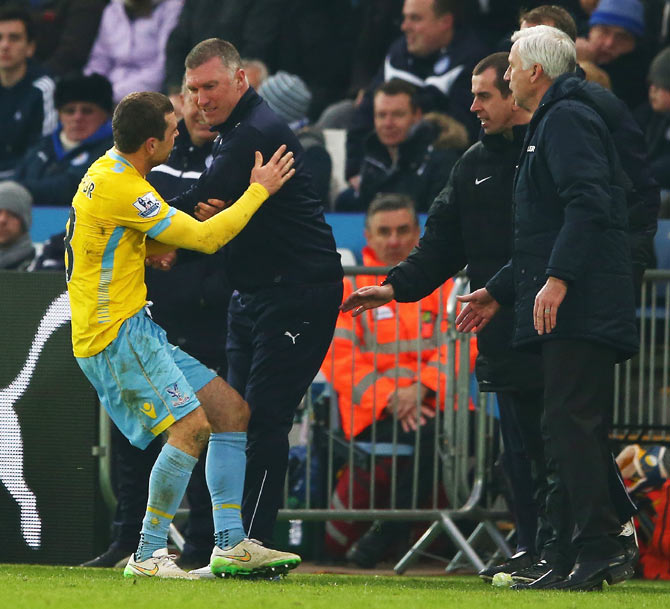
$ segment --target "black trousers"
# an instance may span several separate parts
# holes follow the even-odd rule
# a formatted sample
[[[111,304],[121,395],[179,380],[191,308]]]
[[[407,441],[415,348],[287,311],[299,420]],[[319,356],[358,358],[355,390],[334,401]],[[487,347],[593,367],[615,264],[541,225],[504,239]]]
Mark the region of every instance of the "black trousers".
[[[546,472],[543,440],[541,430],[541,425],[543,410],[543,393],[542,389],[527,391],[499,391],[497,395],[500,417],[500,430],[504,447],[503,464],[509,483],[513,503],[511,507],[515,521],[517,536],[517,551],[525,550],[535,554],[544,543],[546,528],[538,527],[538,522],[542,521],[546,491]]]
[[[242,510],[244,525],[249,536],[271,546],[277,513],[281,505],[288,458],[288,436],[297,406],[317,373],[332,339],[343,289],[341,282],[330,284],[298,286],[277,286],[248,293],[234,292],[229,307],[227,348],[228,362],[228,382],[243,396],[250,406],[251,416],[248,429],[247,462]]]
[[[622,525],[614,504],[613,493],[609,480],[612,464],[607,435],[609,416],[613,401],[615,352],[606,346],[581,340],[552,339],[542,344],[545,391],[544,395],[546,440],[545,447],[549,461],[554,460],[561,483],[555,487],[554,497],[548,497],[549,511],[565,544],[565,532],[573,527],[571,538],[576,554],[576,560],[603,559],[617,554],[622,550],[616,539]]]

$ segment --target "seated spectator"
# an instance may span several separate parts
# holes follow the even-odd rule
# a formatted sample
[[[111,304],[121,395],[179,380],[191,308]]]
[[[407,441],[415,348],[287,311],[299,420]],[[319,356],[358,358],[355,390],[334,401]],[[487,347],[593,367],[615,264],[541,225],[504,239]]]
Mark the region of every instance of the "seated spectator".
[[[112,0],[104,11],[96,39],[84,71],[86,75],[97,73],[105,75],[112,83],[114,101],[118,103],[128,93],[139,91],[161,91],[165,70],[165,50],[168,37],[177,23],[183,0]]]
[[[648,102],[636,110],[635,116],[644,132],[648,148],[649,159],[653,175],[663,190],[670,191],[670,47],[660,52],[651,63],[648,75],[649,86],[648,93]],[[662,216],[667,218],[669,213],[667,192],[662,201]]]
[[[50,206],[69,206],[79,184],[90,164],[113,145],[111,115],[113,111],[112,88],[105,76],[94,74],[90,76],[74,76],[61,80],[56,87],[55,104],[58,111],[59,125],[53,134],[43,137],[39,143],[28,151],[16,168],[13,179],[27,190],[33,205]]]
[[[326,149],[323,133],[319,129],[309,126],[308,111],[312,97],[311,91],[300,77],[283,71],[279,71],[266,79],[257,91],[274,112],[283,119],[296,134],[304,150],[303,161],[312,178],[312,185],[324,205],[328,205],[332,167],[332,160],[329,153]]]
[[[57,76],[63,76],[76,71],[81,71],[88,59],[107,0],[31,0],[30,5],[37,28],[35,57],[51,73]]]
[[[14,168],[29,147],[35,144],[42,136],[50,134],[56,128],[56,115],[53,105],[54,82],[41,67],[29,61],[35,51],[34,28],[32,20],[25,9],[9,5],[0,8],[0,121],[2,125],[0,132],[0,179],[8,178],[13,174]]]
[[[418,105],[415,87],[402,80],[394,79],[381,85],[374,94],[374,131],[366,138],[360,174],[360,182],[357,192],[353,187],[344,191],[338,198],[335,206],[337,211],[365,211],[375,195],[381,192],[406,194],[414,200],[418,211],[426,211],[447,181],[452,167],[468,144],[468,138],[465,129],[453,119],[446,118],[439,122],[424,121],[422,112]]]
[[[420,499],[430,490],[433,473],[432,465],[435,403],[436,391],[445,396],[444,375],[438,373],[438,362],[445,363],[437,345],[445,343],[438,338],[442,330],[437,322],[441,305],[444,309],[453,284],[451,280],[419,302],[409,303],[393,302],[355,318],[345,312],[338,316],[334,340],[321,368],[336,392],[344,437],[370,442],[372,438],[372,423],[376,420],[376,441],[391,442],[394,434],[394,411],[400,428],[396,430],[399,444],[414,444],[416,428],[421,435],[418,493]],[[420,228],[412,199],[404,195],[377,195],[367,211],[363,256],[364,266],[393,266],[404,260],[419,242]],[[359,566],[371,568],[381,559],[394,542],[407,537],[408,523],[385,522],[374,524],[346,556]],[[413,467],[399,473],[396,497],[396,508],[411,508]],[[345,278],[344,299],[357,288],[379,284],[380,277],[373,275],[358,275],[350,279]],[[477,351],[473,347],[471,354],[471,368]],[[420,399],[420,411],[417,417],[417,399]],[[417,342],[420,337],[422,347],[417,351]],[[400,343],[396,354],[396,340]]]
[[[269,75],[267,66],[264,62],[258,59],[250,59],[242,58],[242,67],[245,72],[249,84],[257,91]]]
[[[644,7],[639,0],[601,0],[590,16],[588,38],[577,38],[578,60],[591,61],[604,70],[610,76],[613,92],[624,101],[632,110],[645,100],[645,76],[648,62],[650,58],[648,47],[644,39],[645,29]]]
[[[11,182],[0,183],[0,270],[16,270],[20,271],[27,270],[35,255],[35,249],[29,234],[32,217],[30,200],[26,196],[25,190]]]
[[[231,42],[239,51],[242,57],[257,58],[268,64],[276,58],[276,44],[281,18],[289,3],[275,0],[245,0],[244,2],[231,0],[185,0],[179,15],[177,25],[169,36],[166,48],[166,62],[164,88],[171,100],[181,92],[184,69],[184,61],[187,55],[196,44],[208,38],[217,37]]]
[[[403,8],[402,35],[389,48],[383,65],[369,86],[358,108],[347,138],[347,159],[346,176],[348,180],[355,179],[359,174],[364,154],[364,140],[374,125],[373,98],[379,85],[396,77],[418,86],[419,104],[423,112],[436,111],[448,114],[466,126],[471,142],[479,135],[480,125],[469,111],[472,98],[470,90],[470,75],[473,67],[486,53],[485,48],[463,21],[463,0],[405,0]]]

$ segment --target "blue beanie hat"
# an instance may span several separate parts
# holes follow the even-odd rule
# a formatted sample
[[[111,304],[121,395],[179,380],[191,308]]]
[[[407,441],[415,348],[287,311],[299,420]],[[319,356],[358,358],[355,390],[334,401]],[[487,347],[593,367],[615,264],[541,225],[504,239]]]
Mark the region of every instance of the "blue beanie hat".
[[[592,14],[589,21],[589,26],[598,25],[608,25],[621,27],[638,37],[643,37],[645,28],[644,9],[642,3],[638,0],[600,0],[595,10]]]

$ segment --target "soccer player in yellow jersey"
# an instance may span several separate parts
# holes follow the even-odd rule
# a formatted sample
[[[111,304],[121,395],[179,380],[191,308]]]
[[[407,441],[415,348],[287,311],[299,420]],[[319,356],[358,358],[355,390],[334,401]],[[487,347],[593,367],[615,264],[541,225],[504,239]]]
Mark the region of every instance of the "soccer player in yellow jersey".
[[[114,147],[90,167],[74,197],[66,233],[66,273],[72,313],[73,350],[80,366],[99,394],[100,400],[115,423],[133,444],[143,449],[158,433],[167,432],[167,440],[151,472],[148,503],[139,545],[125,569],[124,575],[187,578],[197,577],[181,570],[167,550],[167,532],[199,455],[207,446],[206,478],[212,496],[216,543],[210,562],[212,573],[249,575],[283,573],[300,563],[298,555],[271,550],[245,537],[240,512],[245,466],[246,429],[249,417],[248,405],[228,384],[200,362],[167,342],[165,333],[146,313],[145,256],[184,247],[212,254],[240,232],[257,209],[293,175],[292,156],[281,147],[265,166],[258,152],[247,191],[226,211],[202,223],[168,205],[144,178],[150,169],[168,159],[177,133],[177,122],[170,100],[159,93],[131,93],[120,102],[113,116]]]

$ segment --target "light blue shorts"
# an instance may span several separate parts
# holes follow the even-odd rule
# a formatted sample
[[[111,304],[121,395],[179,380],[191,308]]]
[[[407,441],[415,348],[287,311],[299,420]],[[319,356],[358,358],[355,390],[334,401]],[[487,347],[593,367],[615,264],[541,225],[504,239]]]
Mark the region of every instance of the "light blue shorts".
[[[96,390],[102,404],[115,424],[134,446],[143,449],[160,433],[200,405],[196,393],[216,376],[215,372],[167,341],[166,333],[142,310],[123,323],[115,340],[101,352],[88,358],[77,358],[77,362]]]

